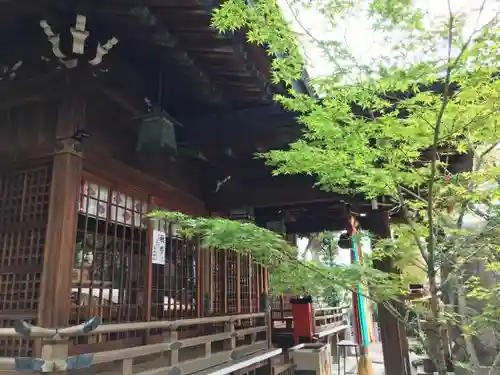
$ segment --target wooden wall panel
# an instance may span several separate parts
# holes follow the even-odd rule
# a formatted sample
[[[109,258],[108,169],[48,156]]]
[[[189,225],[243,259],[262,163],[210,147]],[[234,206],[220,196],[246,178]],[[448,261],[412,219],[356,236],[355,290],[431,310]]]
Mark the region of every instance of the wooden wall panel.
[[[28,103],[0,110],[0,164],[9,164],[16,161],[20,161],[26,158],[35,158],[43,154],[47,154],[52,152],[56,132],[57,110],[57,100],[40,101]]]

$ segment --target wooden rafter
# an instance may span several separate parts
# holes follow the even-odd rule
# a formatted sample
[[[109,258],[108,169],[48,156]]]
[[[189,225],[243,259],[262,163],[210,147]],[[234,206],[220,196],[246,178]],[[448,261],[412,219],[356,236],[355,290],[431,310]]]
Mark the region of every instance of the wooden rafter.
[[[226,105],[227,101],[220,90],[215,85],[208,74],[198,66],[197,62],[183,49],[178,39],[173,36],[166,27],[153,13],[148,7],[142,6],[138,6],[130,9],[130,14],[137,18],[141,25],[152,27],[155,31],[152,36],[153,42],[171,50],[173,57],[179,65],[190,70],[193,77],[197,77],[202,82],[203,82],[213,101],[219,104]]]
[[[257,67],[254,61],[251,60],[248,55],[248,47],[246,46],[245,35],[241,32],[237,32],[233,35],[232,42],[233,52],[243,61],[249,73],[258,83],[263,93],[263,99],[270,102],[273,94],[269,80],[267,80]],[[214,9],[215,8],[220,6],[221,2],[220,0],[196,0],[199,5],[207,14],[211,15]]]

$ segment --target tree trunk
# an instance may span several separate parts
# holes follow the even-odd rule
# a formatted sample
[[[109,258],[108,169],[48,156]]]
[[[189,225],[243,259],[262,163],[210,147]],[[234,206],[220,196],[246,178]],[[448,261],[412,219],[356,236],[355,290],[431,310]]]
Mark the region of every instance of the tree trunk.
[[[438,292],[435,276],[430,276],[429,279],[430,294],[431,292],[430,301],[431,319],[428,323],[428,326],[426,330],[427,340],[428,344],[427,345],[428,354],[433,361],[436,367],[436,369],[439,375],[447,375],[447,369],[445,351],[443,336],[443,329],[442,325],[439,321],[440,317],[440,305],[437,290]]]

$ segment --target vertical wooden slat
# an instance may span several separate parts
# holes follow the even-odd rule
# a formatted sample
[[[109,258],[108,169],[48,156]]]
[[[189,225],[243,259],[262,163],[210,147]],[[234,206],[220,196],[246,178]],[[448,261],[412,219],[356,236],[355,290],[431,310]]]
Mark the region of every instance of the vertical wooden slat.
[[[256,290],[255,292],[257,296],[256,301],[257,301],[257,305],[255,310],[256,312],[260,310],[260,296],[262,292],[262,290],[260,282],[260,273],[261,267],[258,263],[255,268],[255,280]]]
[[[242,288],[241,281],[241,257],[240,253],[237,253],[236,256],[236,310],[237,314],[242,312],[241,303]]]
[[[215,272],[216,270],[216,263],[215,252],[211,249],[207,251],[209,252],[208,259],[208,264],[207,271],[208,269],[209,289],[209,295],[212,305],[213,306],[216,296],[215,283],[218,282],[217,277],[218,279],[219,272]],[[213,310],[215,311],[215,307]]]
[[[279,299],[280,305],[280,316],[283,321],[284,318],[284,297],[282,292]]]
[[[205,316],[204,310],[205,306],[204,302],[207,295],[210,301],[214,301],[212,286],[213,280],[212,282],[213,271],[211,263],[211,250],[206,248],[201,249],[201,245],[199,251],[200,262],[201,262],[198,268],[199,276],[198,283],[200,290],[200,309],[201,313],[200,316]]]
[[[223,291],[222,289],[223,296],[222,303],[223,309],[223,313],[226,314],[228,313],[228,260],[228,251],[224,249],[223,254],[223,270],[222,274],[223,286]]]
[[[205,257],[200,246],[200,241],[201,243],[199,236],[196,239],[196,267],[195,271],[196,277],[196,307],[197,317],[199,318],[203,316],[203,305],[204,291],[201,284],[203,284],[201,271],[204,267],[204,263]]]
[[[249,278],[248,282],[249,286],[249,293],[248,297],[249,299],[248,303],[249,305],[249,312],[253,312],[253,297],[255,292],[253,287],[253,283],[254,275],[252,267],[252,259],[251,255],[248,255],[247,260],[248,258],[247,266],[248,264],[248,272]]]
[[[77,202],[82,166],[82,158],[71,146],[71,138],[75,130],[84,128],[86,102],[86,98],[78,92],[72,90],[64,94],[60,104],[56,129],[56,139],[67,141],[57,147],[53,162],[52,181],[50,194],[48,223],[45,243],[40,302],[38,314],[38,325],[49,327],[64,326],[68,323],[71,305],[70,299],[72,267],[74,262],[77,209]]]
[[[145,307],[145,317],[146,321],[151,321],[152,295],[152,281],[153,277],[152,258],[152,248],[153,226],[152,221],[148,219],[147,227],[146,250],[146,264],[144,265],[146,270],[144,277],[145,277],[145,286],[143,291]],[[152,211],[154,203],[154,198],[151,196],[149,196],[148,201],[148,210]],[[147,331],[144,338],[147,344],[149,338],[149,331]]]
[[[264,276],[263,280],[264,288],[264,293],[268,294],[269,292],[268,273],[268,269],[266,268],[268,267],[264,268],[264,273],[263,271]]]

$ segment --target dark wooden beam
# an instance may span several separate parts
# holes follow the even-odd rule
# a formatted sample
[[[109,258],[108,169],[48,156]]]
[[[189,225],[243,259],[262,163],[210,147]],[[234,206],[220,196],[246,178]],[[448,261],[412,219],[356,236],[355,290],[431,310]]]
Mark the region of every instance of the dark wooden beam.
[[[284,207],[280,206],[272,207],[258,208],[254,210],[254,214],[257,225],[264,227],[269,223],[283,220],[286,227],[287,233],[300,234],[305,234],[321,232],[327,230],[331,230],[338,231],[345,230],[349,221],[349,207],[344,203],[305,203]],[[365,229],[369,227],[370,215],[366,213],[363,215],[359,215],[357,219],[360,223],[361,227]]]
[[[296,122],[295,114],[283,111],[277,104],[268,106],[259,107],[210,115],[194,117],[180,117],[179,121],[185,125],[184,132],[187,140],[201,147],[205,151],[208,147],[220,154],[230,148],[238,154],[250,154],[260,151],[265,151],[269,149],[282,148],[299,138],[302,126]]]
[[[285,223],[286,233],[291,234],[298,234],[305,235],[313,233],[317,233],[327,231],[341,231],[345,229],[348,218],[346,217],[336,217],[327,220],[319,218],[309,219],[304,219],[291,222]]]
[[[247,207],[285,206],[294,204],[318,202],[338,202],[345,201],[349,198],[347,197],[333,193],[328,193],[315,188],[310,185],[298,182],[294,182],[294,177],[289,177],[289,183],[272,186],[248,186],[250,185],[242,186],[235,182],[228,183],[227,186],[223,186],[216,192],[212,192],[207,197],[207,205],[211,211],[222,211]]]
[[[232,44],[234,52],[243,62],[247,70],[255,79],[255,81],[262,92],[262,98],[264,102],[270,103],[272,102],[274,93],[271,81],[267,79],[261,72],[249,54],[249,50],[248,46],[246,42],[246,35],[241,31],[237,31],[234,35]]]
[[[291,125],[296,124],[296,118],[299,114],[292,112],[286,111],[279,105],[273,102],[273,104],[236,110],[215,113],[202,116],[187,116],[180,119],[187,125],[196,127],[207,126],[224,126],[230,128],[237,128],[244,124],[252,124],[255,126],[268,127],[272,122],[276,123],[280,122],[284,125]]]
[[[251,75],[262,91],[264,101],[271,102],[273,93],[271,82],[265,78],[258,68],[253,60],[249,57],[249,53],[245,35],[243,32],[239,31],[234,34],[232,39],[233,43],[232,42],[233,51],[244,64]],[[198,5],[207,12],[207,14],[211,15],[214,9],[221,5],[221,0],[197,0]]]
[[[130,14],[136,17],[140,24],[144,26],[153,28],[155,30],[151,37],[155,44],[168,48],[171,52],[174,59],[179,65],[189,70],[191,76],[195,77],[199,80],[204,83],[205,89],[214,103],[227,106],[228,102],[221,92],[211,80],[210,76],[204,71],[197,64],[182,47],[179,41],[169,31],[147,6],[138,6],[130,9]]]

